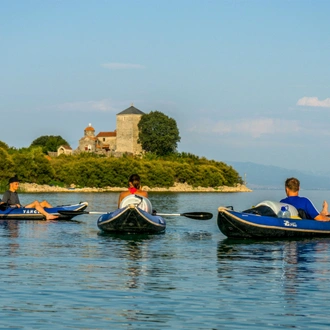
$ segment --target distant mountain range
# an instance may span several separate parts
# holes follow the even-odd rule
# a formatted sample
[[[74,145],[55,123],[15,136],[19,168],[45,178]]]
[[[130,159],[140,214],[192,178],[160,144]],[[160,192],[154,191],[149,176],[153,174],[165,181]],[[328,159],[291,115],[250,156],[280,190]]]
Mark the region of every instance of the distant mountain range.
[[[243,162],[225,161],[225,163],[233,167],[246,182],[247,187],[253,190],[262,189],[284,189],[284,183],[287,178],[292,177],[300,179],[301,189],[308,189],[313,190],[317,189],[324,190],[330,190],[330,176],[311,173],[290,169],[281,168],[281,167],[263,165],[249,162]]]

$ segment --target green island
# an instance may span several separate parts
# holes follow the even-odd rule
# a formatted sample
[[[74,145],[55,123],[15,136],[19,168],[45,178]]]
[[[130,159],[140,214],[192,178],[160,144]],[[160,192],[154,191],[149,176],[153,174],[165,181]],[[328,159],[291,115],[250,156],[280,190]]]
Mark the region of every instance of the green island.
[[[146,114],[132,106],[117,115],[117,130],[111,133],[108,141],[106,132],[101,132],[95,137],[94,128],[90,125],[85,129],[83,138],[79,140],[79,147],[74,153],[66,141],[60,136],[42,136],[34,140],[28,148],[20,148],[10,147],[4,142],[0,141],[0,191],[5,191],[8,187],[7,182],[10,177],[17,175],[20,181],[20,192],[118,191],[127,189],[128,177],[135,172],[140,175],[143,188],[148,191],[211,192],[246,192],[251,190],[247,188],[239,174],[235,169],[221,161],[210,160],[189,153],[177,151],[177,143],[181,140],[175,120],[157,111]],[[127,118],[132,119],[132,127],[127,137]],[[123,131],[126,135],[120,140],[121,125]],[[67,154],[62,150],[71,152]],[[109,146],[114,143],[113,147]]]
[[[143,186],[148,190],[155,191],[251,191],[243,185],[243,181],[236,170],[224,163],[199,157],[188,153],[179,153],[163,157],[147,154],[143,158],[125,155],[120,158],[108,157],[85,153],[67,156],[63,155],[53,158],[45,155],[40,148],[17,150],[13,149],[7,150],[0,148],[0,186],[1,191],[6,190],[8,178],[16,174],[21,182],[21,191],[73,191],[92,191],[86,187],[93,191],[118,191],[126,188],[129,175],[137,172],[141,177]]]

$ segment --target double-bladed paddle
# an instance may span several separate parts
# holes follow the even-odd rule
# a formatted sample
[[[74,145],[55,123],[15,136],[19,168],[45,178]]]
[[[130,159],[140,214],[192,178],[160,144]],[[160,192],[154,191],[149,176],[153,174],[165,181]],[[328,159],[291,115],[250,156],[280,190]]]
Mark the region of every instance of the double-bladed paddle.
[[[164,216],[181,216],[189,218],[196,220],[208,220],[212,218],[214,214],[207,212],[188,212],[186,213],[175,214],[159,213],[153,213],[153,215]],[[75,216],[85,214],[101,214],[99,215],[110,213],[108,212],[94,212],[82,211],[76,210],[78,211],[59,210],[58,213],[68,216]]]

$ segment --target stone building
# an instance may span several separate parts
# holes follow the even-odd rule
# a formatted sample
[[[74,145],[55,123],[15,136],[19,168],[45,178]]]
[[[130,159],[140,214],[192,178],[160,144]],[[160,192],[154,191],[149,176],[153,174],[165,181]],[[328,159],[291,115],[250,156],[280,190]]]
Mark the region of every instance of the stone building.
[[[134,154],[139,154],[142,152],[142,148],[138,142],[138,124],[144,112],[136,108],[132,105],[116,115],[116,131],[100,132],[95,136],[95,130],[89,123],[89,126],[85,128],[83,137],[79,141],[77,152],[91,152],[107,154],[120,155],[125,153]]]
[[[96,150],[96,144],[95,129],[89,123],[89,126],[85,128],[84,132],[84,136],[79,140],[79,144],[77,150],[79,152],[95,152]]]
[[[101,132],[97,134],[96,139],[96,151],[114,152],[116,149],[116,131],[112,132]]]
[[[61,145],[57,150],[57,156],[62,155],[60,154],[70,155],[74,152],[73,151],[71,147],[67,145]]]

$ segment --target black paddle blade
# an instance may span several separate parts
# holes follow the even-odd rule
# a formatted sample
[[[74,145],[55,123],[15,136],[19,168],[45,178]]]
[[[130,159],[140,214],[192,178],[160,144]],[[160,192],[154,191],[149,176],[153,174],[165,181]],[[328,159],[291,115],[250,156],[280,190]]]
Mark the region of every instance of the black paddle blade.
[[[179,215],[184,216],[192,219],[199,220],[207,220],[212,219],[213,215],[212,213],[206,212],[191,212],[187,213],[183,213]]]

